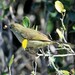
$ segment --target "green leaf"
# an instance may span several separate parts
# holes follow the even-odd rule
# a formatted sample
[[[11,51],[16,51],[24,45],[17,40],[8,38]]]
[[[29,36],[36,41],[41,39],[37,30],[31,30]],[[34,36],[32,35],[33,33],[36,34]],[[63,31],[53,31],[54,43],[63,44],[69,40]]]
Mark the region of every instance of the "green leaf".
[[[50,15],[51,17],[55,18],[57,16],[57,12],[51,12]]]
[[[12,64],[14,59],[14,55],[13,54],[9,62],[8,66],[11,67]]]
[[[51,20],[48,20],[47,26],[46,29],[47,33],[49,33],[53,30],[53,26],[54,26]]]
[[[5,72],[2,72],[1,75],[9,75]]]
[[[30,21],[28,17],[26,15],[23,19],[22,23],[24,27],[28,28],[29,26],[30,28]]]
[[[72,28],[73,28],[74,31],[75,29],[75,25],[74,24]]]

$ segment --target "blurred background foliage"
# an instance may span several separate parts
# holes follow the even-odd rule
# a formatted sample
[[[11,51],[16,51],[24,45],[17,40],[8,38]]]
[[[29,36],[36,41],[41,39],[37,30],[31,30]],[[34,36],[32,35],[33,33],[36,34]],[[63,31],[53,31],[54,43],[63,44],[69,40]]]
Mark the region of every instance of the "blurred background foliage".
[[[59,37],[57,33],[56,34],[56,29],[61,27],[61,21],[60,23],[61,14],[57,12],[54,6],[54,4],[56,0],[0,0],[0,26],[1,24],[0,28],[0,32],[4,38],[5,39],[7,38],[7,42],[6,40],[3,41],[5,42],[1,44],[1,41],[0,43],[1,45],[0,46],[2,50],[3,48],[4,52],[5,53],[0,52],[0,54],[2,57],[2,58],[0,57],[0,61],[3,61],[4,63],[2,63],[0,62],[0,72],[2,75],[6,75],[5,72],[9,69],[7,69],[3,66],[6,66],[5,63],[5,61],[1,60],[4,59],[6,56],[6,61],[10,58],[11,54],[12,53],[14,53],[15,54],[14,61],[12,68],[12,75],[33,75],[35,74],[31,74],[32,69],[33,71],[32,64],[32,59],[29,57],[27,52],[24,52],[19,49],[19,48],[21,45],[18,41],[16,37],[15,37],[13,33],[10,32],[9,28],[7,29],[1,28],[5,26],[5,25],[9,25],[9,23],[14,22],[12,21],[22,24],[24,17],[25,16],[27,16],[30,20],[29,27],[32,28],[36,29],[48,35],[50,39],[55,40],[55,41],[60,39],[59,38]],[[69,43],[71,43],[75,44],[75,0],[59,0],[63,3],[66,10],[66,15],[64,20],[65,26],[67,30],[66,34],[64,35],[66,39]],[[75,62],[75,58],[70,59],[72,58],[71,57],[65,58],[63,56],[62,60],[59,56],[59,58],[56,58],[55,64],[57,64],[56,66],[58,65],[60,70],[61,69],[67,70],[71,72],[71,75],[72,75],[72,71],[74,75]],[[37,75],[54,75],[56,74],[52,72],[55,72],[54,68],[51,66],[46,65],[49,63],[46,61],[47,62],[40,64],[45,60],[38,59],[38,70]],[[64,51],[62,50],[58,53],[62,53],[63,55]],[[0,36],[0,41],[2,40],[3,40]],[[9,47],[5,45],[9,45],[11,47]],[[51,37],[49,36],[51,33]],[[12,6],[12,11],[11,9]],[[13,61],[12,59],[12,61],[11,64]],[[4,36],[5,34],[5,38]],[[13,52],[11,52],[12,50]],[[47,58],[45,59],[47,60]],[[9,41],[11,42],[8,42]]]

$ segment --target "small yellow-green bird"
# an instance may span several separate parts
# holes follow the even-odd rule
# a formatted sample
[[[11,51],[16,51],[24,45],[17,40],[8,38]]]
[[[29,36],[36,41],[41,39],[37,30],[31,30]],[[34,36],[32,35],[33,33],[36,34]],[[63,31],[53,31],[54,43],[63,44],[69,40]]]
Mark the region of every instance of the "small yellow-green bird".
[[[27,39],[28,43],[27,41],[27,47],[35,49],[40,48],[42,48],[50,44],[56,43],[48,39],[48,37],[44,34],[40,32],[30,28],[26,28],[21,25],[17,23],[13,23],[11,26],[11,29],[12,31],[20,42],[22,43],[24,39]]]

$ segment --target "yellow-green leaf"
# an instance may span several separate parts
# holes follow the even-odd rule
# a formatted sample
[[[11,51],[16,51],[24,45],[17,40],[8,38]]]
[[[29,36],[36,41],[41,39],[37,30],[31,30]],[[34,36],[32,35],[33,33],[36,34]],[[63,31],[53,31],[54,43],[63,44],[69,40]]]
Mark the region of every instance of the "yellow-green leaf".
[[[10,68],[12,64],[14,59],[14,55],[13,54],[10,60],[8,65],[9,65]]]
[[[73,69],[75,68],[71,69],[72,74],[70,75],[75,75],[75,70]]]
[[[30,75],[35,75],[35,72],[33,70]]]
[[[60,38],[60,39],[64,39],[64,36],[61,31],[57,28],[56,31],[58,34]]]
[[[64,5],[59,1],[55,1],[55,7],[58,12],[61,13],[67,11],[64,9]]]
[[[75,29],[75,25],[71,28],[73,28],[74,31]]]
[[[24,48],[24,50],[27,46],[28,40],[26,39],[25,38],[22,42],[22,48]]]
[[[70,72],[66,70],[62,70],[60,71],[64,74],[62,75],[70,75]]]

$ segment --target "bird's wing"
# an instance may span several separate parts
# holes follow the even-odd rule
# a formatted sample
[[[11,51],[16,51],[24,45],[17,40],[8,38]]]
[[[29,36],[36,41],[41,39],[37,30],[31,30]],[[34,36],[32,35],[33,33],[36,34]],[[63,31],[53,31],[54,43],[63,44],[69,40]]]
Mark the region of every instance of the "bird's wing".
[[[46,41],[50,41],[46,35],[38,31],[28,28],[24,28],[24,31],[22,31],[26,33],[21,33],[22,36],[27,38],[28,39],[33,40]]]
[[[28,28],[26,28],[19,24],[16,23],[12,25],[12,29],[15,29],[15,32],[20,34],[23,38],[27,38],[29,40],[35,40],[38,41],[36,40],[41,41],[39,40],[44,41],[50,41],[46,35],[38,31]]]

